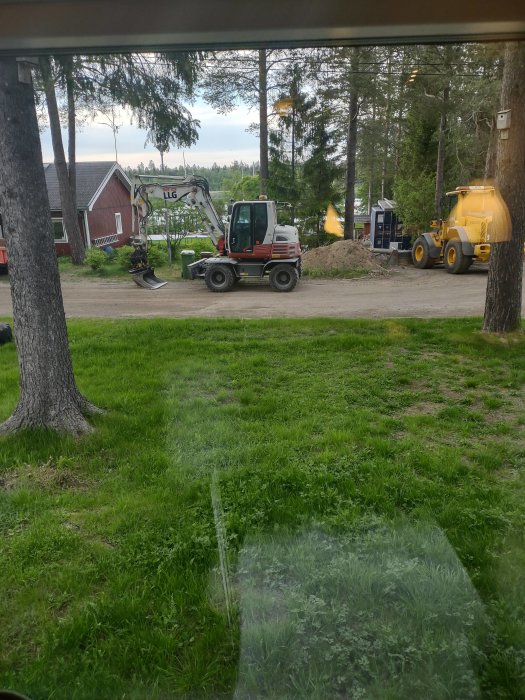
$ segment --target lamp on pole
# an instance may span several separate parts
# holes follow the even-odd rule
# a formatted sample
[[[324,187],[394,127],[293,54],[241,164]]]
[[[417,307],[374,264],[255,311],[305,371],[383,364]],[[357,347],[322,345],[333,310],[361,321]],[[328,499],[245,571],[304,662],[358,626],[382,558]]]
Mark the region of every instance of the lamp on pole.
[[[292,225],[294,225],[295,217],[295,205],[294,201],[295,197],[295,141],[296,119],[296,103],[294,98],[290,96],[282,97],[274,103],[274,109],[278,116],[283,117],[291,115],[291,163],[292,185],[294,196],[292,199],[292,206],[291,211]]]

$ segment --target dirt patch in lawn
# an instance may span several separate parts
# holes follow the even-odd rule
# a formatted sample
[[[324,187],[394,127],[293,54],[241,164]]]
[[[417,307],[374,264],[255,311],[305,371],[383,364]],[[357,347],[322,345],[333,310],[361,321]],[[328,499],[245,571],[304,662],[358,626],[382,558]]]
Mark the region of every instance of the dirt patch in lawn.
[[[329,245],[313,249],[302,254],[303,268],[306,272],[331,274],[348,272],[352,273],[359,272],[373,274],[385,274],[385,270],[376,260],[372,252],[360,242],[347,240],[341,240]]]
[[[39,490],[50,492],[73,489],[74,490],[82,490],[92,485],[86,480],[81,478],[68,469],[57,467],[51,460],[41,465],[34,465],[24,464],[16,469],[6,472],[0,476],[0,490],[9,491],[15,491],[20,489]]]
[[[408,416],[427,416],[434,415],[443,408],[443,404],[438,404],[431,402],[419,402],[407,408],[403,413],[403,415]]]

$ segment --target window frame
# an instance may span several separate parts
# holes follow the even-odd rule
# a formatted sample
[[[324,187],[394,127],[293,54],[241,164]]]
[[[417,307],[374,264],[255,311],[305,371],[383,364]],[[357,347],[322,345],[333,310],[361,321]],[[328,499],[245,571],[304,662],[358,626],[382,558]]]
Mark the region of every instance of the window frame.
[[[67,243],[68,241],[67,233],[63,218],[64,217],[51,217],[51,221],[53,225],[56,222],[60,222],[62,225],[63,237],[61,238],[56,238],[54,234],[54,226],[53,228],[54,242],[57,243]]]
[[[120,212],[115,212],[115,219],[116,231],[117,235],[122,235],[123,233],[123,228],[122,213]]]

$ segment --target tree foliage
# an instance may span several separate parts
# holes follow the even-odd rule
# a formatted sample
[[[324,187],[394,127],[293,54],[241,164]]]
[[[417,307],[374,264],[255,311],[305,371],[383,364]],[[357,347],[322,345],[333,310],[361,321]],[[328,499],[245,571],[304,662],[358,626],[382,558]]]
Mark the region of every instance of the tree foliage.
[[[76,213],[76,125],[78,109],[103,110],[109,106],[113,112],[114,104],[128,108],[139,127],[148,128],[148,139],[164,153],[172,145],[189,146],[196,142],[198,123],[181,101],[191,99],[197,72],[199,53],[163,53],[159,54],[126,54],[95,56],[61,56],[51,60],[48,56],[40,59],[41,86],[46,96],[50,126],[53,137],[53,149],[59,184],[64,221],[72,249],[72,259],[75,264],[81,264],[84,256],[84,246]],[[68,131],[68,161],[66,167],[57,101],[57,92],[61,93],[66,103]]]

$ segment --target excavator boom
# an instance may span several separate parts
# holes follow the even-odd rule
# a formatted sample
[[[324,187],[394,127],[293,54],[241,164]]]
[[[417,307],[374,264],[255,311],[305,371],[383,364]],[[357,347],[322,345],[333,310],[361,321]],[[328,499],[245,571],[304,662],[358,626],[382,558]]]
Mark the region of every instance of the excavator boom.
[[[225,233],[225,227],[213,204],[209,191],[209,185],[205,178],[193,176],[155,176],[135,175],[132,180],[131,203],[138,219],[138,234],[145,239],[145,227],[147,219],[152,212],[151,198],[161,199],[168,204],[183,200],[189,205],[197,209],[201,215],[208,234],[216,246],[220,235]]]

